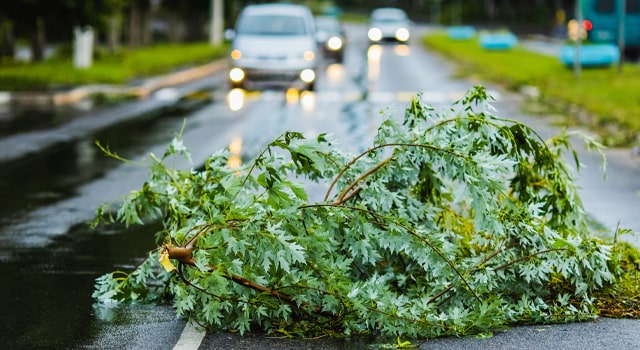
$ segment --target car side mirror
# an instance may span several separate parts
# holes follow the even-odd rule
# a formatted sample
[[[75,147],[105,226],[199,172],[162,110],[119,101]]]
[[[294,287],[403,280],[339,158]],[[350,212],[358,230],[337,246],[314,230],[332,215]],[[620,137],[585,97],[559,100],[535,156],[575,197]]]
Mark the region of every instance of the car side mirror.
[[[230,41],[234,39],[235,37],[235,31],[232,29],[226,29],[224,32],[224,36],[225,40]]]

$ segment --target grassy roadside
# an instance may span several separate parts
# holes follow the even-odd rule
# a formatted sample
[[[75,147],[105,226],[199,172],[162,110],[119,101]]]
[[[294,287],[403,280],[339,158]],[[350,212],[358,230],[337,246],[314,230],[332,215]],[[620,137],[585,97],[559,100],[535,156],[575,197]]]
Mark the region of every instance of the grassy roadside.
[[[103,55],[95,58],[91,67],[86,69],[77,69],[73,67],[71,57],[54,57],[43,62],[35,63],[29,63],[13,61],[0,63],[0,91],[13,91],[48,90],[83,84],[124,84],[133,80],[158,74],[167,73],[183,67],[206,63],[227,55],[228,45],[213,46],[207,43],[193,43],[191,44],[160,45],[134,50],[125,50],[115,55]]]
[[[640,143],[640,66],[628,64],[623,66],[623,74],[618,73],[615,67],[583,70],[580,78],[576,78],[572,69],[565,67],[557,58],[531,52],[518,47],[508,51],[488,51],[483,49],[476,40],[459,41],[450,39],[445,32],[435,32],[422,38],[424,45],[433,50],[439,52],[458,63],[458,75],[468,77],[477,77],[482,80],[497,83],[508,89],[517,90],[525,86],[535,86],[540,94],[539,99],[528,104],[531,108],[546,114],[563,115],[561,123],[570,125],[575,124],[585,126],[600,135],[603,143],[610,146],[627,146]]]

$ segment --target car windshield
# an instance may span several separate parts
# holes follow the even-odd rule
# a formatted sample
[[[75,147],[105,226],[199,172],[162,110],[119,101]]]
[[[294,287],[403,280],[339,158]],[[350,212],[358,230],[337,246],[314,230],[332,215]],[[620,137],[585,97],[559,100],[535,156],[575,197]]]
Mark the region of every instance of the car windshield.
[[[329,32],[339,32],[340,30],[340,23],[334,20],[321,19],[317,19],[316,22],[316,27],[318,31]]]
[[[373,21],[380,22],[392,22],[405,21],[407,18],[406,14],[400,10],[386,10],[382,11],[374,11],[371,17]]]
[[[242,34],[259,35],[303,35],[307,34],[305,24],[303,18],[299,16],[277,15],[253,15],[242,18],[238,27],[238,33]]]

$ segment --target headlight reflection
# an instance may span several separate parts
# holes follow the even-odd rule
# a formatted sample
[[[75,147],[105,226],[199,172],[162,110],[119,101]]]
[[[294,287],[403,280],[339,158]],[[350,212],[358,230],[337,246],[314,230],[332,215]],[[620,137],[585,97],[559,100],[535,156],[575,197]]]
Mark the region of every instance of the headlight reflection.
[[[338,82],[342,80],[343,79],[345,74],[343,65],[342,64],[332,63],[334,64],[330,64],[327,68],[327,77],[330,82]]]
[[[380,60],[382,53],[382,47],[379,45],[371,45],[368,50],[367,54],[368,60],[368,77],[369,81],[375,81],[378,79],[380,70]]]
[[[299,100],[299,92],[297,89],[293,88],[290,88],[286,91],[285,96],[287,104],[296,104]]]
[[[316,100],[315,95],[316,97],[315,93],[308,91],[303,91],[300,96],[300,100],[303,110],[307,111],[311,111],[314,109]]]
[[[243,139],[240,137],[233,138],[228,147],[229,151],[231,154],[227,161],[227,165],[232,169],[237,169],[241,166],[242,162],[241,158],[242,144]]]
[[[394,47],[394,54],[398,56],[408,56],[410,52],[410,49],[408,45],[403,44],[399,44]]]
[[[245,96],[245,91],[242,89],[236,88],[230,90],[227,96],[227,103],[231,111],[236,111],[240,110],[244,106],[246,95]]]

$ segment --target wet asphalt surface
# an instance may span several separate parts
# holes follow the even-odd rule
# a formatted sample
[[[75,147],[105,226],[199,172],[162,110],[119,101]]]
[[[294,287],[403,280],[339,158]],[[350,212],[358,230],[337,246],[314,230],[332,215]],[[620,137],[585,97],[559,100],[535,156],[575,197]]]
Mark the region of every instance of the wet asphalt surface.
[[[131,349],[171,349],[178,340],[184,324],[170,307],[146,306],[142,305],[106,308],[96,308],[91,299],[94,277],[117,268],[127,269],[135,265],[153,243],[150,235],[140,231],[133,234],[122,227],[103,227],[92,235],[85,224],[77,223],[72,229],[58,232],[55,222],[69,219],[47,211],[36,217],[40,224],[11,226],[15,217],[30,216],[32,200],[24,200],[11,184],[27,178],[32,182],[25,185],[40,206],[75,195],[64,191],[72,182],[81,183],[103,176],[103,170],[114,166],[111,159],[96,160],[95,156],[85,154],[92,146],[75,144],[76,140],[103,133],[121,133],[114,126],[146,128],[144,121],[172,109],[176,101],[149,99],[92,111],[92,118],[71,118],[53,126],[43,125],[33,132],[12,134],[7,132],[0,138],[1,188],[4,200],[0,207],[11,216],[0,216],[0,244],[14,248],[0,250],[0,271],[5,279],[0,288],[0,322],[4,328],[0,343],[6,349],[48,348]],[[497,331],[492,338],[445,338],[412,342],[423,349],[640,349],[640,320],[599,319],[592,322],[514,327],[506,331]],[[610,165],[607,181],[603,180],[598,171],[584,172],[578,181],[584,188],[581,194],[587,210],[609,229],[618,224],[640,231],[637,215],[640,211],[638,175],[640,171],[640,160],[630,156],[628,150],[609,150],[608,154]],[[322,339],[310,340],[273,338],[257,332],[242,336],[234,333],[207,334],[199,349],[366,349],[394,342],[387,339]],[[72,159],[92,158],[92,166],[88,167],[77,161],[70,163],[61,162],[57,152],[76,154]],[[535,125],[542,134],[556,132],[544,120],[523,116],[531,125]],[[211,85],[208,79],[177,87],[182,94]],[[598,159],[585,155],[589,169],[598,169]],[[155,142],[136,139],[140,150]],[[36,169],[23,163],[25,158],[41,164]],[[75,169],[73,177],[68,176],[68,168]],[[514,106],[499,106],[503,111]],[[135,180],[127,185],[135,189]],[[40,339],[57,339],[43,343]],[[42,183],[48,184],[43,194]],[[39,234],[48,232],[44,238]]]

